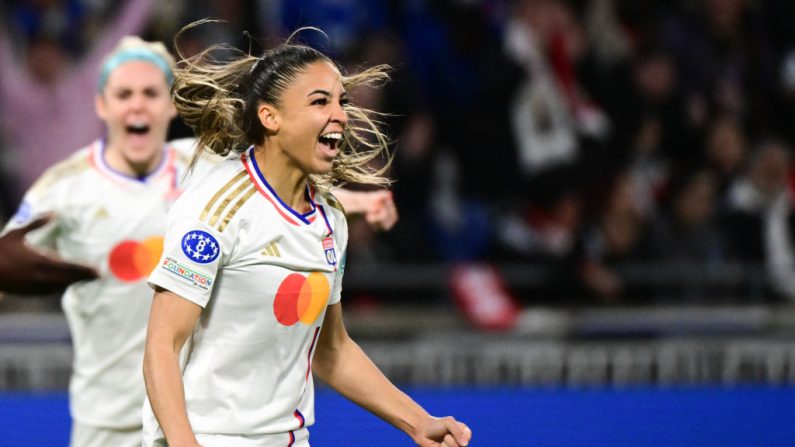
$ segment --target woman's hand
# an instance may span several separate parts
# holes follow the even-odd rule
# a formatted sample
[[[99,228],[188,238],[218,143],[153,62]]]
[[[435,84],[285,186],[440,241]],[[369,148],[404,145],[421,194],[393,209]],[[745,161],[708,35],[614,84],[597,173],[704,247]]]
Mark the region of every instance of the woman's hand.
[[[388,231],[395,225],[399,217],[397,209],[394,201],[392,192],[387,190],[363,191],[354,191],[343,189],[337,189],[332,192],[342,205],[348,215],[363,215],[366,221],[374,230],[383,231]]]
[[[472,431],[466,424],[457,421],[451,416],[441,418],[431,417],[424,426],[419,427],[418,434],[414,439],[418,446],[423,447],[467,447],[472,436]]]

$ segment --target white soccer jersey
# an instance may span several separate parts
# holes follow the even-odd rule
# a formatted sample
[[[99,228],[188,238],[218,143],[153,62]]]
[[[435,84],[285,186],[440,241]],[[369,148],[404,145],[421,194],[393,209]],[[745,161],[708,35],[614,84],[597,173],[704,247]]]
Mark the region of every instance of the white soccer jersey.
[[[203,307],[202,314],[183,352],[182,371],[188,417],[196,434],[257,436],[281,433],[294,440],[293,432],[314,423],[314,398],[311,362],[327,306],[340,300],[343,259],[339,258],[347,243],[347,226],[344,215],[334,198],[317,196],[307,187],[312,210],[302,215],[281,201],[264,178],[250,150],[236,160],[225,160],[201,179],[196,179],[175,204],[169,215],[163,258],[150,277],[150,283],[167,289]],[[149,405],[144,405],[144,446],[162,442],[162,433]]]
[[[27,193],[19,210],[4,231],[26,224],[32,218],[46,212],[54,212],[57,218],[45,227],[29,234],[29,243],[56,250],[61,257],[95,267],[99,273],[99,279],[70,286],[62,297],[62,306],[70,327],[74,352],[73,370],[70,385],[70,408],[73,419],[84,425],[113,428],[133,428],[141,425],[140,411],[145,394],[141,369],[146,328],[152,293],[145,281],[161,255],[167,209],[179,193],[178,185],[187,165],[189,157],[168,146],[164,147],[163,163],[146,178],[132,178],[116,172],[104,162],[104,144],[98,141],[47,171]]]

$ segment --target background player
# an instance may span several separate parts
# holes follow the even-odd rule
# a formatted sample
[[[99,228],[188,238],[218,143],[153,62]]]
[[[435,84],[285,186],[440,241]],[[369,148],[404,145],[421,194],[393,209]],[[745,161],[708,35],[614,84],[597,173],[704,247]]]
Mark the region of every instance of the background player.
[[[127,36],[102,63],[96,99],[96,112],[106,125],[107,135],[48,170],[27,193],[20,208],[6,229],[13,229],[44,213],[55,215],[50,223],[29,234],[28,241],[35,246],[53,250],[66,260],[95,267],[100,278],[70,286],[62,296],[62,305],[70,327],[74,349],[73,373],[70,382],[70,409],[73,420],[71,446],[140,446],[140,413],[144,392],[140,369],[151,293],[142,280],[154,266],[161,250],[166,209],[179,193],[179,182],[190,160],[165,143],[168,125],[176,113],[168,91],[172,78],[173,59],[162,44],[147,43],[137,38]],[[11,240],[19,245],[21,237]]]

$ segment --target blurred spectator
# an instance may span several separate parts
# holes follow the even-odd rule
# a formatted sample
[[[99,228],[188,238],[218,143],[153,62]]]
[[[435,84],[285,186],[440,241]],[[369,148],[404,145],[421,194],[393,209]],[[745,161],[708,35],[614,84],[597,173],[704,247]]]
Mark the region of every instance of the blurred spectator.
[[[672,178],[667,193],[665,205],[651,227],[648,258],[660,263],[663,269],[675,273],[680,277],[693,278],[686,274],[718,265],[726,260],[726,253],[722,244],[721,235],[713,219],[716,208],[717,181],[713,172],[703,168],[683,168]],[[700,277],[693,281],[673,281],[656,288],[655,293],[657,299],[668,301],[701,302],[716,296],[716,292],[707,288]]]
[[[518,151],[518,163],[524,175],[531,177],[550,169],[574,164],[579,160],[580,137],[605,138],[609,130],[609,122],[601,110],[588,100],[578,82],[574,68],[575,62],[584,53],[586,44],[584,29],[565,2],[550,0],[526,0],[516,3],[516,13],[506,26],[506,50],[512,59],[525,70],[526,79],[515,94],[515,100],[510,104],[512,128],[517,141]]]
[[[746,136],[738,121],[730,115],[723,114],[717,117],[710,123],[705,144],[707,162],[717,175],[717,183],[719,195],[723,196],[735,179],[742,171],[746,155]]]
[[[499,250],[505,257],[544,262],[556,262],[570,255],[580,234],[584,208],[580,194],[575,186],[566,187],[560,186],[558,192],[535,204],[527,204],[519,213],[507,211],[498,219],[497,236],[502,246]]]
[[[360,106],[384,113],[381,118],[388,123],[387,127],[394,142],[394,159],[392,167],[392,177],[397,180],[393,186],[395,201],[401,214],[400,224],[390,232],[379,236],[382,242],[388,242],[393,250],[387,250],[393,258],[404,260],[428,259],[437,255],[425,229],[433,212],[430,206],[430,198],[436,152],[436,122],[429,111],[428,106],[417,90],[417,81],[412,77],[413,71],[407,59],[406,50],[401,40],[394,33],[376,33],[352,48],[345,60],[352,70],[355,65],[365,62],[372,65],[387,64],[394,68],[391,81],[381,88],[362,86],[351,92],[351,96]]]
[[[768,38],[757,3],[746,0],[707,0],[693,3],[694,8],[678,10],[675,18],[667,21],[664,37],[680,64],[683,86],[688,96],[688,101],[703,101],[717,112],[732,114],[740,118],[754,135],[770,130],[769,106],[774,90],[776,75],[775,49]]]
[[[795,300],[795,248],[792,236],[795,223],[792,207],[792,196],[789,188],[788,177],[791,167],[791,158],[788,147],[782,142],[777,140],[770,140],[759,145],[755,151],[751,154],[747,171],[733,183],[728,193],[727,202],[720,220],[732,258],[745,263],[750,266],[765,266],[773,293]]]
[[[631,98],[625,108],[621,123],[627,125],[626,129],[633,133],[629,141],[633,153],[658,154],[671,161],[687,161],[699,152],[700,130],[705,118],[699,107],[687,104],[680,88],[680,82],[675,61],[664,49],[657,47],[647,47],[642,49],[635,60],[632,73],[633,77],[633,89]]]
[[[431,239],[439,257],[446,259],[482,259],[488,253],[492,234],[493,209],[520,195],[514,144],[509,125],[507,104],[521,75],[520,71],[503,53],[499,36],[487,11],[488,2],[469,2],[450,0],[430,0],[404,4],[401,32],[406,44],[410,65],[419,85],[422,98],[427,106],[414,122],[417,126],[407,136],[433,135],[434,157],[425,157],[431,164],[433,181],[429,196],[434,199],[429,217]]]
[[[521,77],[521,71],[503,52],[499,35],[486,11],[487,2],[471,2],[452,0],[430,0],[423,2],[409,2],[405,8],[402,36],[406,44],[410,63],[421,92],[435,123],[435,141],[437,146],[450,150],[462,178],[459,193],[475,208],[483,208],[482,200],[502,201],[517,194],[516,161],[513,138],[510,131],[507,105]]]
[[[599,302],[612,303],[637,299],[648,294],[648,290],[640,290],[625,281],[617,267],[646,259],[647,254],[642,243],[645,236],[647,223],[639,208],[633,193],[632,179],[627,171],[615,177],[604,202],[604,206],[599,212],[594,223],[586,227],[570,262],[570,274],[574,276],[571,287],[568,291],[576,301],[593,297]]]
[[[88,145],[103,129],[94,112],[94,99],[89,93],[96,91],[98,75],[96,68],[101,60],[124,35],[137,33],[148,19],[153,0],[128,0],[113,18],[94,36],[86,54],[78,59],[72,58],[60,42],[46,33],[32,37],[21,61],[14,53],[8,26],[0,26],[0,80],[0,130],[5,136],[7,148],[11,150],[9,157],[10,170],[19,174],[19,183],[15,187],[17,197],[49,166],[62,159],[75,148]],[[46,125],[46,132],[34,127]]]

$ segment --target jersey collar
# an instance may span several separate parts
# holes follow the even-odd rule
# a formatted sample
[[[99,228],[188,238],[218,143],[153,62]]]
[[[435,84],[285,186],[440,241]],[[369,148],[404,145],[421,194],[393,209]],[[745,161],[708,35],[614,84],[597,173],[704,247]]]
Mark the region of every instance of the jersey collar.
[[[136,177],[122,173],[112,168],[107,162],[105,158],[106,148],[105,140],[101,139],[93,143],[90,150],[90,159],[94,167],[102,174],[116,181],[127,183],[136,183],[143,184],[165,172],[169,172],[174,170],[175,154],[169,150],[167,145],[164,145],[161,160],[158,166],[148,174],[142,177]]]
[[[294,225],[308,225],[315,221],[317,206],[314,200],[314,191],[307,184],[305,192],[306,196],[311,208],[309,212],[303,214],[293,209],[281,200],[274,190],[265,178],[257,163],[253,153],[254,149],[252,145],[242,156],[241,159],[252,181],[255,185],[260,194],[264,196],[266,200],[272,204],[276,210],[285,220]]]

